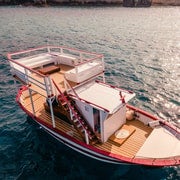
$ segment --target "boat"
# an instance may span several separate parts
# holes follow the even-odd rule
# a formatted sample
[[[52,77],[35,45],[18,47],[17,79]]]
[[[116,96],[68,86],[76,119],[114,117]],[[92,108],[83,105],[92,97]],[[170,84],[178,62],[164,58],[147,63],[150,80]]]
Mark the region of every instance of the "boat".
[[[116,164],[126,164],[150,166],[160,167],[167,166],[175,166],[180,165],[180,128],[174,121],[166,121],[130,104],[130,100],[134,98],[136,94],[131,91],[120,88],[106,82],[104,57],[102,54],[61,46],[46,45],[44,46],[16,52],[11,52],[7,54],[7,59],[10,65],[15,84],[19,86],[16,98],[16,100],[22,110],[36,122],[43,130],[63,144],[84,155],[104,162]]]

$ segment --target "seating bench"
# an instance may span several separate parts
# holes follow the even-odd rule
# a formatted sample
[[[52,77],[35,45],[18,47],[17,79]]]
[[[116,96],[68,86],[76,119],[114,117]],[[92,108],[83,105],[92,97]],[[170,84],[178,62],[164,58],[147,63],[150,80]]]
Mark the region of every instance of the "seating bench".
[[[44,54],[33,55],[35,56],[30,56],[26,58],[24,58],[18,59],[19,62],[28,67],[32,68],[43,67],[45,65],[53,63],[56,64],[56,60],[52,55],[43,53]]]

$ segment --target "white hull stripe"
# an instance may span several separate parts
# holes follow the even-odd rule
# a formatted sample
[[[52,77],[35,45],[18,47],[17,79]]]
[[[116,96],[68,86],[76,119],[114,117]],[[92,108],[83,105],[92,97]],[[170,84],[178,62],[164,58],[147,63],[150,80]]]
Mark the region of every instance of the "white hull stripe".
[[[90,150],[71,141],[56,133],[45,126],[39,123],[42,128],[52,136],[58,140],[59,141],[76,151],[87,156],[95,159],[98,160],[105,162],[116,164],[128,164],[128,165],[131,163],[127,163],[119,160],[119,161],[110,157],[105,156],[103,155]]]

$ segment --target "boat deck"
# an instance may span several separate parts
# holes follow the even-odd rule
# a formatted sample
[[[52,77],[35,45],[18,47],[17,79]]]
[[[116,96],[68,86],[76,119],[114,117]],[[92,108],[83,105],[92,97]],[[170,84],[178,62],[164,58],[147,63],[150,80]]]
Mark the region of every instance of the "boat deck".
[[[74,122],[74,126],[55,116],[53,123],[50,113],[45,110],[44,103],[51,100],[53,101],[54,95],[59,97],[60,105],[62,106],[60,110],[55,108],[54,109],[57,115],[60,115],[59,111],[63,111],[64,116],[67,117],[66,111],[67,99],[57,95],[62,94],[66,90],[68,91],[65,95],[69,93],[77,103],[78,107],[78,102],[87,103],[104,110],[105,113],[109,116],[114,115],[113,117],[107,118],[107,125],[105,121],[101,123],[104,134],[102,139],[107,140],[105,143],[98,142],[99,130],[98,128],[96,132],[96,127],[100,118],[93,111],[94,125],[94,133],[92,134],[88,131],[86,138],[89,137],[90,143],[96,150],[101,150],[107,153],[111,157],[120,156],[126,159],[133,160],[133,163],[152,165],[174,165],[179,164],[179,152],[180,148],[179,139],[175,136],[180,132],[172,126],[167,125],[167,127],[174,131],[175,135],[168,132],[162,127],[154,128],[144,125],[154,120],[158,119],[145,112],[129,106],[128,108],[136,111],[135,115],[140,119],[126,120],[125,124],[125,105],[120,111],[116,111],[125,100],[126,103],[135,95],[131,92],[97,81],[93,81],[97,76],[104,80],[104,61],[103,55],[61,47],[50,46],[28,50],[8,54],[8,59],[12,68],[12,74],[15,77],[28,87],[26,88],[21,88],[17,97],[17,100],[25,110],[41,124],[60,134],[69,135],[69,139],[76,141],[82,142],[86,141],[80,135],[82,131],[89,128],[88,124],[84,119],[81,125],[77,123],[78,118],[81,118],[78,111],[73,110],[75,106],[73,101],[68,104],[69,108],[73,112],[71,117]],[[121,133],[117,134],[124,127],[127,137],[119,138],[115,135],[121,136]],[[92,103],[92,94],[97,94],[94,97],[94,101]],[[116,131],[118,126],[121,126],[118,132]],[[105,102],[103,98],[108,95]],[[101,104],[98,104],[98,97],[100,100]],[[84,105],[86,111],[91,112],[87,109]],[[55,128],[52,127],[55,122]],[[120,116],[122,112],[124,116]],[[114,135],[110,135],[115,131]],[[83,122],[86,124],[82,126]],[[126,95],[128,92],[129,96]]]
[[[61,64],[57,66],[61,69],[60,70],[51,74],[49,74],[50,79],[54,80],[55,82],[61,90],[63,92],[65,90],[64,81],[64,76],[65,72],[69,71],[70,70],[74,68],[71,66]],[[32,83],[30,88],[34,91],[37,92],[46,97],[47,96],[46,91]],[[36,73],[33,73],[30,75],[32,79],[36,79],[38,81],[42,83],[44,83],[44,81],[43,77]],[[73,87],[73,86],[77,84],[76,83],[68,81],[69,84]],[[41,68],[37,69],[35,70],[37,71]]]
[[[148,137],[152,130],[153,129],[145,125],[141,122],[137,120],[132,120],[134,121],[128,121],[127,120],[126,125],[131,125],[134,129],[135,127],[135,131],[122,145],[118,145],[114,143],[109,139],[106,143],[100,144],[95,144],[94,146],[99,149],[106,151],[109,153],[113,153],[118,155],[122,155],[126,157],[133,158],[144,143],[147,137]],[[52,126],[52,123],[51,118],[49,113],[45,111],[43,104],[46,100],[42,95],[38,94],[34,94],[33,96],[34,106],[36,110],[36,116],[45,122]],[[55,117],[56,129],[58,129],[72,136],[78,140],[83,141],[83,139],[73,127],[73,126],[60,119],[57,117]],[[26,97],[28,98],[25,98],[23,104],[26,109],[31,112],[32,112],[32,108],[30,98]]]

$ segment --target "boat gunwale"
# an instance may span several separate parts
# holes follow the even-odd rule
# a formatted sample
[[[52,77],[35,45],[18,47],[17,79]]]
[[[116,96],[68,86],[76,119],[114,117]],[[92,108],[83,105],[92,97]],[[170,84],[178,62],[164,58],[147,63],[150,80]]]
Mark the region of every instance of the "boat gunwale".
[[[53,52],[48,52],[48,49],[53,48],[57,49],[55,48],[66,50],[64,49],[69,50],[71,50],[76,52],[88,54],[96,56],[84,62],[80,63],[79,63],[73,67],[77,67],[92,61],[97,59],[99,58],[103,58],[104,56],[105,55],[96,53],[83,50],[73,48],[69,48],[64,46],[57,46],[47,45],[45,46],[41,46],[36,48],[32,48],[27,50],[16,51],[18,52],[7,53],[7,60],[18,65],[19,66],[24,68],[24,70],[26,69],[30,71],[32,73],[34,73],[38,75],[43,78],[49,77],[51,75],[47,74],[45,75],[39,72],[34,69],[23,64],[18,61],[18,59],[13,59],[12,56],[23,54],[25,54],[31,52],[35,52],[39,50],[44,50],[42,49],[46,50],[47,49],[46,55],[47,54],[52,55],[53,57],[53,54],[50,54],[54,52],[52,51]],[[15,68],[13,67],[13,69],[17,69]],[[41,54],[40,52],[39,55]],[[37,53],[36,55],[38,55]]]
[[[16,100],[20,107],[31,117],[40,124],[41,124],[60,135],[66,138],[76,144],[83,147],[83,148],[105,156],[113,158],[117,161],[117,160],[122,161],[126,163],[142,165],[151,166],[156,166],[160,167],[165,166],[174,166],[179,165],[180,161],[180,156],[175,156],[167,158],[152,158],[140,157],[136,157],[134,156],[133,158],[122,156],[124,155],[119,155],[109,152],[100,149],[91,145],[89,145],[75,138],[56,128],[55,128],[42,120],[29,111],[23,106],[19,100],[19,99],[23,92],[24,91],[28,89],[28,87],[24,85],[18,92],[17,97],[16,95]],[[156,120],[157,118],[146,112],[145,114],[148,115]],[[134,106],[129,105],[128,104],[129,108],[133,107],[136,109]],[[146,111],[141,111],[144,112]]]
[[[116,161],[121,161],[120,163],[124,162],[126,163],[142,165],[153,166],[175,166],[180,164],[180,156],[176,156],[161,158],[141,157],[133,156],[135,157],[127,157],[123,155],[113,153],[100,149],[99,148],[92,145],[87,144],[74,137],[71,136],[59,129],[55,128],[53,128],[53,126],[46,122],[42,119],[36,116],[31,112],[27,109],[25,107],[21,102],[21,96],[23,92],[27,90],[29,85],[24,85],[23,87],[22,85],[16,96],[16,101],[22,109],[24,111],[30,116],[38,123],[43,126],[44,126],[51,131],[56,133],[60,136],[64,137],[66,139],[74,144],[75,144],[85,151],[89,150],[95,154],[99,154],[108,157],[112,158]],[[7,54],[8,60],[9,61],[14,63],[44,78],[50,76],[48,75],[44,75],[35,70],[34,69],[22,64],[17,61],[19,60],[12,59],[12,56],[15,55],[26,53],[33,51],[40,50],[46,48],[57,48],[64,48],[68,50],[72,50],[80,52],[88,53],[92,55],[97,55],[97,57],[95,58],[90,59],[91,62],[92,60],[100,57],[103,58],[103,55],[98,54],[96,53],[92,53],[75,49],[71,48],[67,48],[62,46],[50,46],[46,45],[48,46],[44,46],[37,48],[33,48],[28,50],[16,52],[14,53],[9,53]],[[127,103],[127,108],[134,110],[139,113],[144,115],[148,117],[152,120],[157,121],[155,120],[164,121],[160,119],[159,118],[152,115],[147,112],[135,107],[128,104]],[[179,133],[178,130],[175,129],[176,132]],[[114,88],[114,87],[110,85],[110,87]],[[48,50],[47,53],[49,53]]]

